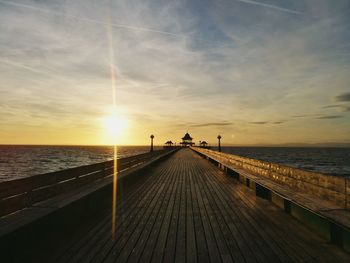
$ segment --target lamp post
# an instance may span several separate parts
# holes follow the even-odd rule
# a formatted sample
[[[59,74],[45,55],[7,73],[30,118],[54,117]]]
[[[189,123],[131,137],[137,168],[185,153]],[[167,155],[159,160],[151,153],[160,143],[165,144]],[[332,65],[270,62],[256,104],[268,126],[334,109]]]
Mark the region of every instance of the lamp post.
[[[153,134],[150,136],[151,140],[151,147],[150,152],[153,152],[153,143],[154,135]]]
[[[221,152],[221,142],[220,141],[222,137],[220,136],[222,135],[218,135],[217,137],[218,141],[218,151]]]

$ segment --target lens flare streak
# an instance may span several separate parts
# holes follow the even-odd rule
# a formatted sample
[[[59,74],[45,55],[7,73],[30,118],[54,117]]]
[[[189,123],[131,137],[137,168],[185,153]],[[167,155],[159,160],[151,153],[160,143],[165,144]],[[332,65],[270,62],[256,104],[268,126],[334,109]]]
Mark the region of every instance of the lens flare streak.
[[[117,146],[115,141],[113,147],[114,147],[113,170],[113,181],[112,204],[112,228],[111,232],[112,236],[112,240],[115,240],[116,228],[117,206],[117,186],[118,188],[117,181],[117,172],[118,174],[117,167]],[[109,46],[110,64],[110,68],[111,80],[112,90],[113,108],[116,109],[116,75],[114,61],[113,37],[112,32],[111,23],[107,23],[107,31]],[[111,20],[110,17],[109,20]]]

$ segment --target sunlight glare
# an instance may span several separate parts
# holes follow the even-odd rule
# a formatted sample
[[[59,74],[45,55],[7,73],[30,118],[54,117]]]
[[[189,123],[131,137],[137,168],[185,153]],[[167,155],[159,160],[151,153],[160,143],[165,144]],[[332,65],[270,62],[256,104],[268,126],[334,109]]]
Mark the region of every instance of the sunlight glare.
[[[104,124],[107,131],[110,135],[115,136],[120,136],[125,129],[126,127],[126,119],[120,115],[114,114],[110,116],[105,117]]]

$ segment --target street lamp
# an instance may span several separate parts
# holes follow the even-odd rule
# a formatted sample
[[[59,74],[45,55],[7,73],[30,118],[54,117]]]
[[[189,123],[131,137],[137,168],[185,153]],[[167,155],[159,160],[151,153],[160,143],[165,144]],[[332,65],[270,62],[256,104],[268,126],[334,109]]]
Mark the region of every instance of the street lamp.
[[[151,140],[151,147],[150,152],[153,152],[153,143],[154,135],[153,134],[150,136]]]
[[[218,141],[218,151],[221,152],[221,142],[220,141],[222,137],[220,136],[222,135],[218,135],[217,137]]]

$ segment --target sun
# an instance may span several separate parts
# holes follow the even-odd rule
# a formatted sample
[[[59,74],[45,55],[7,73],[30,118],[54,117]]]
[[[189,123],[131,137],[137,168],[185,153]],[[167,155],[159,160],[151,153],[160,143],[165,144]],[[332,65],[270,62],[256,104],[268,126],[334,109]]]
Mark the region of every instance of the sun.
[[[111,115],[104,117],[103,122],[104,129],[108,138],[108,141],[115,143],[121,140],[124,132],[127,127],[127,120],[123,115],[116,113],[111,114]]]
[[[116,135],[120,135],[120,134],[123,130],[125,127],[125,120],[119,116],[107,116],[104,121],[105,123],[105,127],[108,133],[110,133]]]

